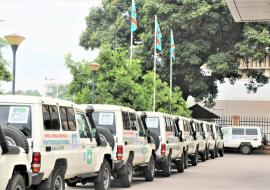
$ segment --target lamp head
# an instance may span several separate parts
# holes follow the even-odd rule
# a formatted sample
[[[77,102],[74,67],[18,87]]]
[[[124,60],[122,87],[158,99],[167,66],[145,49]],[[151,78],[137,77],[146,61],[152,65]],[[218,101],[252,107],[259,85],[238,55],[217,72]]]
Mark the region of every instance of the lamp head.
[[[23,42],[21,41],[24,41],[25,37],[15,34],[11,35],[7,35],[3,37],[8,41],[8,43],[11,45],[19,45]]]
[[[100,64],[96,63],[91,63],[89,64],[90,70],[95,72],[99,71],[101,67]]]

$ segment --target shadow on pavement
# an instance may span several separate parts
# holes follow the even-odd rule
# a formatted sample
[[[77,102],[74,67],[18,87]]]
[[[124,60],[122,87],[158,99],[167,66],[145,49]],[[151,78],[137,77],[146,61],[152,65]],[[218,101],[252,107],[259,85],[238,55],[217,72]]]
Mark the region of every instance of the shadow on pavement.
[[[140,184],[145,183],[145,181],[144,177],[143,177],[139,175],[135,175],[133,179],[132,187],[133,186],[135,186]],[[84,189],[94,189],[94,185],[90,183],[89,183],[85,185],[79,184],[75,187],[72,187],[72,189],[81,189],[79,190]],[[112,180],[111,187],[111,189],[122,188],[121,185],[120,181],[118,180]],[[155,176],[155,178],[164,178],[161,171],[156,171]],[[172,170],[172,174],[171,174],[172,176],[178,174],[176,170]]]

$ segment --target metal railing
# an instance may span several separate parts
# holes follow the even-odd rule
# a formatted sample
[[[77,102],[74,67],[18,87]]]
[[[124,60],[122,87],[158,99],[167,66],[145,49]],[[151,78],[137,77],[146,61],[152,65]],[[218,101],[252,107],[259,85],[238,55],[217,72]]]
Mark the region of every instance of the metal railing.
[[[270,139],[270,117],[259,117],[249,116],[239,117],[239,125],[242,126],[253,126],[260,127],[262,132],[263,137],[265,137],[268,141],[269,143]],[[224,116],[218,119],[200,119],[202,120],[212,122],[214,122],[223,127],[230,126],[232,126],[232,117],[230,116]]]

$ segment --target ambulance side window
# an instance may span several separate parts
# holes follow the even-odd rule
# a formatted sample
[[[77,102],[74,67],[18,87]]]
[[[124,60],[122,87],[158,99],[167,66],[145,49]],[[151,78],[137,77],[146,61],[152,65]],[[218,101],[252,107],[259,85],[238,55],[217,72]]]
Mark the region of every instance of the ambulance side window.
[[[130,123],[129,116],[128,112],[123,111],[122,114],[123,126],[124,130],[130,130]]]
[[[60,130],[60,124],[58,110],[56,106],[50,105],[43,105],[42,108],[43,115],[43,119],[44,129],[47,130]]]
[[[75,114],[73,108],[65,107],[60,107],[60,114],[61,118],[62,128],[64,131],[76,131],[76,127]]]
[[[137,128],[138,123],[137,122],[135,113],[129,113],[130,118],[131,130],[136,131],[137,131],[137,130],[138,126]]]

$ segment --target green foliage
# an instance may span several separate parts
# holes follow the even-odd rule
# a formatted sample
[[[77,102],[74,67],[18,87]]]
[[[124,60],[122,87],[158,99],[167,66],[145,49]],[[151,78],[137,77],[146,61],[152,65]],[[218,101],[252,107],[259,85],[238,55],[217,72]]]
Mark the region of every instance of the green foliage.
[[[191,113],[189,109],[187,108],[186,101],[183,99],[181,90],[177,87],[176,86],[173,90],[172,96],[171,100],[169,94],[170,93],[170,89],[167,83],[166,82],[162,82],[162,81],[158,76],[156,83],[157,87],[156,98],[156,102],[157,110],[162,112],[174,114],[179,114],[183,116],[190,116]],[[145,108],[141,110],[148,110],[148,111],[152,110],[152,100],[153,102],[151,95],[153,92],[153,72],[149,72],[143,76],[143,81],[142,85],[144,88],[144,92],[142,97],[139,101],[141,102],[143,107]],[[173,111],[170,111],[170,105],[172,106],[171,109]]]
[[[33,96],[41,96],[41,93],[37,90],[27,90],[23,92],[24,95]]]
[[[72,58],[71,54],[70,53],[65,56],[65,63],[67,67],[70,71],[71,75],[73,76],[73,80],[72,81],[68,86],[67,96],[72,98],[72,99],[78,103],[84,103],[82,102],[88,98],[86,97],[82,97],[82,94],[86,94],[86,91],[89,90],[89,83],[88,79],[90,78],[90,72],[88,66],[89,63],[85,60],[83,60],[80,62],[75,62]]]
[[[267,49],[268,47],[269,49],[270,41],[270,36],[269,31],[270,27],[269,24],[246,24],[243,30],[244,32],[244,40],[240,42],[236,45],[238,52],[237,52],[246,63],[247,65],[250,59],[257,60],[261,62],[264,60],[266,53],[269,53]]]
[[[17,92],[16,90],[16,95],[20,95],[33,96],[41,96],[41,93],[37,90],[28,90],[22,91],[24,90],[18,90]],[[3,94],[9,95],[13,93],[10,91]]]
[[[1,80],[6,81],[10,81],[11,79],[12,78],[10,73],[9,72],[6,68],[7,65],[7,61],[3,58],[2,54],[1,49],[6,46],[6,45],[5,41],[1,38],[0,39],[0,82]]]
[[[198,100],[206,100],[211,106],[218,92],[216,82],[219,81],[223,82],[225,78],[229,78],[232,84],[241,77],[243,73],[239,73],[239,59],[242,58],[247,62],[249,58],[261,60],[269,53],[264,49],[270,45],[269,24],[265,24],[235,23],[230,13],[224,0],[213,1],[209,0],[136,0],[138,12],[138,17],[139,29],[135,34],[135,41],[142,42],[141,45],[137,45],[135,55],[139,59],[143,61],[143,73],[148,73],[153,67],[154,15],[157,15],[160,23],[163,36],[163,65],[159,65],[158,72],[162,80],[168,82],[169,78],[169,36],[171,28],[174,32],[176,47],[176,54],[177,60],[174,66],[174,85],[180,87],[183,92],[182,96],[186,99],[190,94]],[[130,37],[130,21],[127,13],[130,9],[130,0],[102,0],[102,8],[93,8],[90,12],[86,19],[87,26],[80,39],[80,45],[87,49],[99,48],[104,41],[110,42],[111,46],[115,49],[121,47],[129,47]],[[261,86],[269,81],[260,71],[255,72],[248,70],[244,74],[250,76],[250,82],[247,86],[249,90],[254,91]],[[201,71],[200,67],[207,62],[213,73],[211,77],[205,76]]]
[[[128,53],[126,50],[119,48],[112,50],[109,45],[103,45],[101,49],[100,53],[96,61],[102,65],[101,70],[97,73],[96,84],[96,103],[107,104],[113,104],[125,106],[133,108],[137,110],[149,111],[152,110],[153,95],[153,73],[149,72],[143,76],[141,67],[144,63],[139,60],[134,60],[131,64],[128,57]],[[68,92],[69,96],[74,97],[74,101],[78,103],[91,103],[91,88],[93,73],[89,70],[88,65],[89,63],[85,61],[77,62],[73,61],[71,55],[66,55],[66,64],[73,76],[73,80],[68,87]],[[174,89],[171,101],[169,97],[169,88],[167,83],[163,82],[158,78],[157,81],[157,94],[156,98],[157,102],[157,110],[177,114],[188,116],[190,112],[187,108],[186,103],[182,97],[180,89],[178,87]],[[170,111],[170,103],[172,106],[172,111]]]

